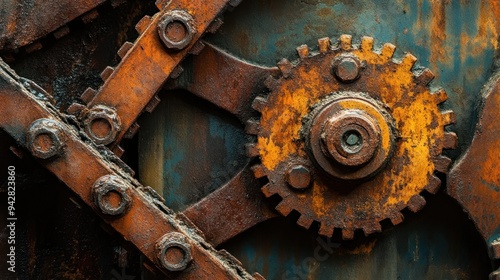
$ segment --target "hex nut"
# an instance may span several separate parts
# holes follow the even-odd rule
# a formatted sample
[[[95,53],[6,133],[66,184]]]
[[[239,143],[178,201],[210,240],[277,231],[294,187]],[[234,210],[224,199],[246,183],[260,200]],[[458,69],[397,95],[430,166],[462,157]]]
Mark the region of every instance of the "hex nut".
[[[157,27],[158,33],[162,41],[168,49],[175,50],[181,50],[188,46],[192,41],[196,32],[194,25],[194,20],[192,16],[187,12],[183,10],[173,10],[168,12],[162,16]]]
[[[116,216],[124,214],[131,204],[131,197],[129,191],[129,186],[120,178],[114,175],[106,175],[99,178],[94,184],[92,190],[93,198],[95,204],[103,214],[112,216]]]
[[[86,115],[84,121],[84,129],[87,134],[96,144],[107,145],[115,141],[116,138],[121,129],[121,121],[115,110],[106,106],[102,105],[97,105],[89,110]]]
[[[47,159],[61,155],[64,151],[65,141],[63,131],[64,130],[59,122],[51,119],[42,118],[33,122],[27,132],[26,139],[27,147],[35,157],[42,159]]]
[[[303,165],[299,164],[291,167],[287,170],[286,176],[286,180],[288,184],[292,187],[296,189],[302,190],[307,188],[310,186],[311,180],[311,174],[309,168]]]
[[[359,78],[362,65],[360,61],[356,56],[352,55],[341,55],[334,60],[332,69],[335,76],[342,82],[347,83],[355,81]]]
[[[192,260],[191,246],[188,242],[186,236],[178,232],[171,232],[166,234],[156,243],[157,259],[158,263],[163,267],[169,271],[175,272],[185,270]],[[181,256],[179,259],[179,251]]]

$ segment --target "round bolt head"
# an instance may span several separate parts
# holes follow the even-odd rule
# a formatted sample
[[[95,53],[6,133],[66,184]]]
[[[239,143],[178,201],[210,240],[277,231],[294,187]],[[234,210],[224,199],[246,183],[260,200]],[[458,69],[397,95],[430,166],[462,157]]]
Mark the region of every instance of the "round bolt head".
[[[113,142],[116,138],[121,128],[121,123],[120,119],[115,110],[106,106],[101,105],[97,105],[89,110],[85,117],[84,122],[84,127],[85,131],[88,135],[96,144],[107,145]]]
[[[160,37],[162,41],[168,49],[175,50],[181,50],[188,46],[192,41],[196,32],[196,30],[193,23],[194,19],[188,12],[181,10],[174,10],[172,11],[168,11],[160,20],[157,29]]]
[[[95,205],[99,208],[102,213],[107,215],[116,216],[124,214],[129,207],[131,203],[131,198],[129,192],[129,188],[127,184],[123,180],[118,177],[114,175],[105,175],[100,178],[94,183],[92,191],[93,196]]]
[[[346,56],[341,56],[336,59],[333,64],[333,72],[336,77],[342,82],[347,83],[352,82],[359,78],[361,67],[361,63],[358,58],[352,55],[344,55]]]
[[[185,270],[192,260],[192,256],[191,247],[187,239],[183,234],[176,232],[172,232],[164,235],[156,244],[157,260],[161,266],[168,270],[173,272],[177,271],[181,271]]]
[[[27,135],[27,147],[35,157],[42,159],[48,159],[57,156],[61,155],[64,151],[64,142],[63,129],[60,123],[54,120],[43,118],[45,119],[39,119],[33,122],[28,130]]]
[[[311,174],[309,169],[303,165],[295,165],[288,169],[286,176],[287,183],[293,188],[302,190],[307,188],[310,186],[311,180]]]

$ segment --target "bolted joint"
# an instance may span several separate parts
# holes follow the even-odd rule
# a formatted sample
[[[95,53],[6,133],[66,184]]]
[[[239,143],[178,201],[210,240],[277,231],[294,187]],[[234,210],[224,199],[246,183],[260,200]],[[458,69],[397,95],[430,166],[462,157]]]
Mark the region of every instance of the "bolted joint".
[[[156,255],[158,263],[164,268],[171,272],[181,271],[185,270],[192,260],[192,256],[191,247],[185,235],[177,232],[172,232],[164,235],[156,244]]]
[[[41,159],[48,159],[56,156],[60,156],[64,151],[65,141],[63,131],[64,130],[59,122],[50,119],[42,118],[33,122],[27,132],[26,141],[27,147],[34,156]]]
[[[353,55],[350,54],[346,55],[342,55],[338,57],[333,61],[333,65],[332,70],[335,77],[342,82],[347,83],[353,82],[359,78],[361,69],[362,69],[362,65],[359,59]]]
[[[121,129],[121,121],[115,110],[106,106],[102,105],[97,105],[89,110],[86,115],[84,121],[84,129],[87,134],[96,144],[107,145],[115,141],[118,134]]]
[[[286,176],[286,180],[289,185],[294,188],[299,190],[303,190],[309,187],[311,182],[311,173],[309,169],[303,165],[299,164],[291,167],[287,170]]]
[[[194,25],[194,20],[192,16],[187,12],[183,10],[172,10],[163,15],[159,22],[157,27],[158,33],[162,41],[168,49],[175,50],[181,50],[188,46],[192,41],[196,32]]]
[[[99,178],[94,184],[92,189],[92,193],[95,205],[99,208],[102,213],[107,215],[116,216],[124,214],[131,204],[131,197],[129,193],[129,185],[120,178],[114,175],[106,175]]]

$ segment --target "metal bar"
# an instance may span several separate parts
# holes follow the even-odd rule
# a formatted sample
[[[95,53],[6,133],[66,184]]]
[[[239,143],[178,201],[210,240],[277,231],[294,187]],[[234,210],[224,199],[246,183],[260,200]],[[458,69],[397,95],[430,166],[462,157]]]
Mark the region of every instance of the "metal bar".
[[[65,123],[64,116],[58,115],[57,111],[39,100],[20,83],[15,73],[4,63],[0,60],[0,103],[2,107],[0,114],[0,127],[8,133],[20,144],[28,148],[40,162],[70,188],[106,222],[127,240],[133,243],[149,260],[153,262],[166,274],[177,279],[253,279],[225,253],[220,253],[206,243],[189,222],[176,219],[172,211],[164,207],[163,212],[154,204],[162,204],[142,190],[148,190],[132,178],[118,166],[110,162],[90,144],[83,142],[75,128]],[[183,257],[178,259],[169,256],[170,248],[183,251]]]

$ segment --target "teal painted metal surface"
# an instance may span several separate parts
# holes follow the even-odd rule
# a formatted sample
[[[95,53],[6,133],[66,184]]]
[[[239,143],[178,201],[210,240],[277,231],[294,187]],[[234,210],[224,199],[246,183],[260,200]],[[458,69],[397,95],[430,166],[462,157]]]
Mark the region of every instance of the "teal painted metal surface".
[[[218,33],[207,38],[210,42],[245,60],[272,67],[282,57],[294,60],[298,58],[295,48],[305,43],[316,50],[317,38],[328,36],[335,40],[342,34],[351,34],[355,43],[363,36],[373,36],[377,47],[389,41],[397,46],[396,58],[409,51],[419,59],[417,67],[429,67],[437,75],[431,87],[444,87],[450,98],[442,107],[454,110],[457,116],[457,125],[450,128],[459,135],[460,148],[449,155],[455,159],[467,148],[471,141],[476,121],[481,88],[492,72],[494,60],[498,55],[498,31],[491,21],[493,10],[488,1],[432,1],[428,0],[390,1],[246,0],[233,12],[226,15],[223,26]],[[323,262],[313,258],[319,245],[316,234],[298,228],[293,222],[282,219],[270,221],[241,235],[223,246],[243,262],[244,266],[251,271],[258,271],[270,279],[484,279],[491,268],[487,256],[486,247],[459,207],[441,193],[429,199],[428,205],[423,211],[409,217],[404,223],[378,236],[340,245]],[[140,179],[162,191],[169,207],[179,210],[200,199],[227,181],[245,164],[244,145],[247,141],[241,124],[214,108],[195,99],[167,96],[155,112],[141,121],[140,142]]]

